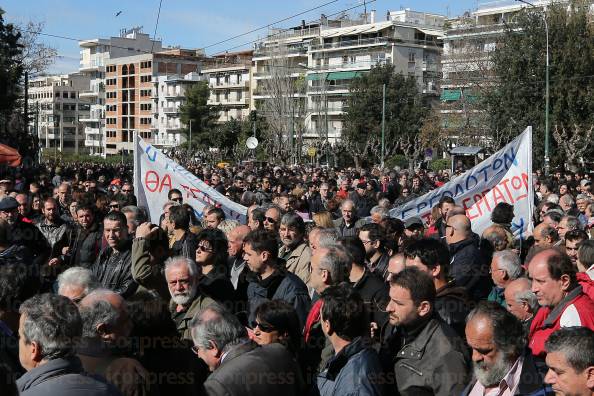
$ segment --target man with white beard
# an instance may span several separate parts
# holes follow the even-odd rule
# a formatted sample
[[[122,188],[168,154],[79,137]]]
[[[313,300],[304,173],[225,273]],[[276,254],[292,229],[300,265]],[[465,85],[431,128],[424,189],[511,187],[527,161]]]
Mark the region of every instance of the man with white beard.
[[[542,376],[538,371],[532,355],[526,347],[526,338],[521,322],[498,303],[491,301],[482,301],[468,315],[465,331],[467,342],[472,351],[473,379],[463,392],[463,396],[494,395],[502,396],[523,395],[548,395]]]
[[[169,308],[172,318],[176,324],[179,336],[184,340],[192,342],[190,327],[190,323],[197,312],[215,303],[212,299],[202,294],[198,286],[199,270],[196,264],[192,260],[182,256],[179,256],[166,259],[164,272],[171,298]]]

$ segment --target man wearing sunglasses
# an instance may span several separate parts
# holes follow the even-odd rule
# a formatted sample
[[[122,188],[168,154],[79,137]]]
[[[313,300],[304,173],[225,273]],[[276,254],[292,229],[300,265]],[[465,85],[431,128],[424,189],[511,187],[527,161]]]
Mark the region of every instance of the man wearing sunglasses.
[[[276,206],[272,206],[266,210],[264,220],[264,229],[278,235],[280,225],[281,213],[281,209]]]

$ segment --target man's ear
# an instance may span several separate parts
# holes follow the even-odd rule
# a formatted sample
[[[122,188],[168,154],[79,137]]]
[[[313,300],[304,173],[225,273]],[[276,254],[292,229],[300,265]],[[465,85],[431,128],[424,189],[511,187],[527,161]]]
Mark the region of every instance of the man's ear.
[[[586,368],[584,373],[586,380],[586,387],[589,389],[594,389],[594,366],[591,366]]]
[[[379,249],[380,248],[380,244],[381,244],[380,240],[377,240],[373,242],[373,245],[375,249]]]
[[[209,348],[213,351],[213,355],[218,358],[222,355],[222,350],[220,350],[214,341],[210,340],[209,343],[211,348]]]
[[[442,265],[438,264],[431,270],[431,274],[433,278],[438,278],[441,272],[441,266]]]
[[[109,332],[108,325],[104,323],[99,323],[98,325],[97,323],[96,330],[97,334],[102,338],[104,338],[108,333]]]
[[[266,251],[262,251],[260,254],[262,261],[268,261],[268,260],[270,257],[270,252]]]
[[[568,291],[571,286],[571,279],[569,275],[567,274],[563,274],[560,278],[562,290],[564,291]]]
[[[37,342],[33,341],[32,341],[30,345],[31,345],[31,360],[34,362],[40,362],[42,359],[42,352],[41,347]]]
[[[329,336],[330,336],[334,333],[331,325],[329,321],[321,318],[322,319],[320,319],[323,331],[324,332]]]
[[[424,317],[430,313],[431,311],[431,304],[427,301],[422,301],[418,307],[417,310],[420,317]]]

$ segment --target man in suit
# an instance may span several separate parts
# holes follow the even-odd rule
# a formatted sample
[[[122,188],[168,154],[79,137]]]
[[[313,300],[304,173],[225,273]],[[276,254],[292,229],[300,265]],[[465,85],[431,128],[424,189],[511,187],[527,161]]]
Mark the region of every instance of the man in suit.
[[[278,395],[289,396],[302,394],[304,389],[302,378],[297,364],[292,355],[285,347],[278,343],[260,346],[249,339],[245,328],[234,315],[221,306],[213,305],[198,312],[191,324],[192,337],[195,345],[192,349],[207,365],[212,373],[204,383],[203,393],[210,396],[215,395]]]

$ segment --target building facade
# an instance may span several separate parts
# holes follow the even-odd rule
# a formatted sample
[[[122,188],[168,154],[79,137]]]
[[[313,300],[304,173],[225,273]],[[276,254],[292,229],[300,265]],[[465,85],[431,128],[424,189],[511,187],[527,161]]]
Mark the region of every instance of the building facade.
[[[29,113],[32,120],[30,128],[36,131],[42,153],[55,153],[60,152],[80,154],[87,153],[84,142],[85,138],[83,122],[90,117],[90,100],[81,94],[88,89],[90,81],[89,77],[81,73],[74,73],[65,75],[40,77],[30,80],[28,89]]]
[[[155,53],[110,59],[106,64],[106,94],[105,113],[106,155],[123,155],[129,153],[133,150],[133,139],[135,134],[154,144],[156,138],[173,143],[180,142],[181,138],[170,137],[174,133],[181,134],[181,124],[178,129],[166,128],[169,138],[158,134],[158,126],[163,122],[167,123],[165,109],[176,106],[171,103],[182,103],[186,91],[181,83],[172,90],[166,82],[159,86],[159,77],[164,76],[168,79],[180,79],[190,73],[199,73],[204,57],[202,53],[195,50],[172,49]],[[162,114],[163,118],[155,120],[153,116]],[[159,96],[158,90],[164,89],[163,95]]]
[[[242,120],[248,117],[250,112],[251,97],[250,97],[252,74],[252,59],[253,51],[241,51],[212,57],[207,62],[202,70],[202,74],[208,82],[210,90],[209,105],[220,106],[220,109],[218,122],[226,122],[233,119],[238,120]]]
[[[107,39],[92,39],[79,42],[80,52],[80,65],[79,72],[89,77],[90,83],[86,90],[81,93],[81,97],[89,98],[90,104],[90,113],[88,118],[83,120],[84,125],[85,143],[91,155],[100,155],[105,156],[106,133],[105,126],[105,67],[108,60],[148,53],[162,50],[161,41],[151,40],[148,34],[144,34],[141,27],[135,27],[130,29],[124,29],[120,31],[120,36]]]

